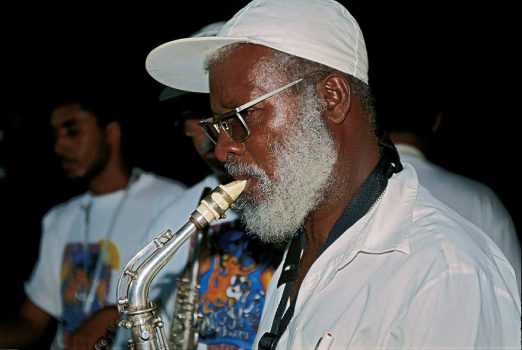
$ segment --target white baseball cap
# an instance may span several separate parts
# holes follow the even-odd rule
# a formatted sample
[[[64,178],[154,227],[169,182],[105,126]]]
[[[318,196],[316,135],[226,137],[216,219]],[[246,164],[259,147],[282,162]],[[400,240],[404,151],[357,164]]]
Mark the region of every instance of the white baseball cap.
[[[163,84],[176,89],[195,92],[209,92],[208,74],[203,67],[208,56],[221,47],[240,42],[259,44],[293,55],[323,64],[354,76],[363,81],[368,83],[368,61],[366,47],[362,32],[357,22],[344,6],[333,0],[253,0],[230,19],[219,31],[216,36],[184,38],[168,42],[152,50],[146,58],[146,69],[153,78]]]
[[[190,37],[201,37],[216,36],[216,35],[226,22],[224,20],[219,22],[215,22],[207,25],[203,27],[191,35]],[[162,91],[159,96],[159,101],[163,101],[183,95],[189,91],[181,90],[177,89],[169,86],[166,86]]]

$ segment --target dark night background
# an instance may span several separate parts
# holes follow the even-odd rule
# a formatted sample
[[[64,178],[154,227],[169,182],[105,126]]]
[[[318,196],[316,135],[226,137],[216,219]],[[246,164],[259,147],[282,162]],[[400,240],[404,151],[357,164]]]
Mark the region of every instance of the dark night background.
[[[53,156],[48,122],[51,100],[70,89],[114,89],[114,103],[130,107],[132,149],[136,151],[136,162],[146,169],[192,184],[202,176],[203,167],[189,145],[174,128],[173,118],[157,99],[163,87],[147,74],[144,67],[145,57],[155,47],[168,41],[189,35],[207,23],[230,18],[246,1],[207,2],[194,0],[184,3],[185,9],[157,4],[108,8],[85,2],[61,7],[36,7],[25,4],[2,10],[0,25],[1,52],[0,61],[2,93],[0,107],[0,166],[5,173],[0,179],[0,213],[2,268],[3,272],[2,299],[12,311],[23,296],[22,282],[27,278],[36,259],[40,235],[40,218],[50,206],[67,198],[79,190],[65,181]],[[518,172],[514,169],[520,162],[519,130],[520,77],[520,33],[514,6],[497,2],[481,5],[454,5],[439,1],[406,6],[355,1],[343,1],[364,30],[370,65],[370,83],[380,104],[380,116],[401,114],[423,96],[440,97],[444,104],[445,115],[430,158],[449,169],[481,181],[495,190],[510,212],[520,233]]]

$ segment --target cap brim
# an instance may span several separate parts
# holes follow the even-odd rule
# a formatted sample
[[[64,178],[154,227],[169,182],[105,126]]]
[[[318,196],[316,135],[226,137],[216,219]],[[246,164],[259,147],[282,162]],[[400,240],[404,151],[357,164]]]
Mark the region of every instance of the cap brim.
[[[250,42],[249,38],[227,37],[196,37],[182,39],[171,41],[159,46],[151,51],[146,59],[146,69],[151,76],[159,82],[165,85],[178,90],[193,92],[209,93],[208,73],[204,67],[205,62],[209,54],[222,47],[239,42]]]
[[[185,91],[172,88],[167,86],[162,91],[159,96],[159,101],[163,101],[174,98],[178,97],[187,93],[189,92]]]

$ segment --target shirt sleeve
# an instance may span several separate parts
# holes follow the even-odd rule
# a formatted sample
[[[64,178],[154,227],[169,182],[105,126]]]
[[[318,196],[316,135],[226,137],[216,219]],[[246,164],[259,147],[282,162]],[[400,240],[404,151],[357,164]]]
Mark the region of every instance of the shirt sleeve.
[[[25,284],[25,291],[28,298],[34,303],[54,317],[59,319],[62,312],[61,298],[61,293],[59,289],[60,283],[59,279],[60,271],[56,271],[60,267],[62,257],[61,250],[62,246],[56,236],[50,228],[53,216],[51,212],[45,216],[42,221],[42,235],[38,258],[31,274],[30,278]]]
[[[475,271],[454,273],[450,270],[430,281],[414,297],[406,314],[405,328],[408,329],[409,339],[406,339],[407,346],[401,345],[407,348],[438,348],[495,349],[520,348],[520,306],[518,306],[518,315],[513,304],[513,299],[506,290],[488,278],[488,274]]]

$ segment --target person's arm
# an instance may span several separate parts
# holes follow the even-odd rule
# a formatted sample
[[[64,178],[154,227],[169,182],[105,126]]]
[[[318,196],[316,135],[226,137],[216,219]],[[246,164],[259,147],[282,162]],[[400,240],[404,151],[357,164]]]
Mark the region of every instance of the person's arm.
[[[30,300],[26,299],[13,319],[3,320],[0,323],[0,348],[21,347],[32,345],[39,341],[50,323],[54,318],[40,308]]]
[[[512,297],[500,277],[494,277],[495,273],[478,269],[474,271],[472,266],[463,266],[460,272],[455,268],[432,278],[424,287],[419,290],[408,307],[403,329],[409,330],[403,344],[406,348],[423,349],[478,349],[514,349],[520,347],[520,307]]]
[[[87,349],[94,349],[94,346],[98,340],[104,335],[109,326],[121,318],[116,306],[109,306],[100,310],[91,316],[75,331],[70,334],[66,340],[66,350]]]

